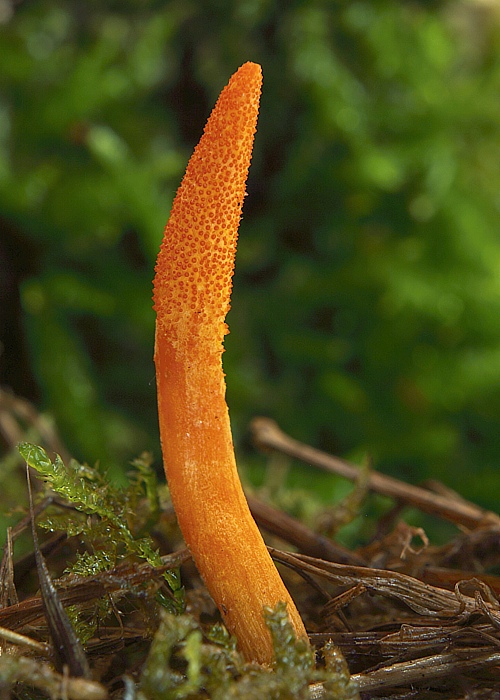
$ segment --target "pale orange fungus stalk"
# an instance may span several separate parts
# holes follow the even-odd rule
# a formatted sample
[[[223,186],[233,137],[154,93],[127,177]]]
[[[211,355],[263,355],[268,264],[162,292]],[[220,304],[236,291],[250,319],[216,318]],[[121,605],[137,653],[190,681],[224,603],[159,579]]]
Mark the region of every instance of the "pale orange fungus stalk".
[[[199,571],[220,611],[228,630],[235,635],[245,658],[269,665],[273,659],[271,639],[263,618],[263,606],[274,606],[284,600],[297,636],[308,639],[301,618],[269,555],[261,535],[250,513],[237,472],[225,393],[225,382],[222,367],[223,337],[228,332],[225,320],[229,307],[237,235],[256,125],[262,77],[260,65],[245,63],[232,77],[222,92],[206,125],[203,135],[190,160],[183,180],[175,198],[157,262],[154,286],[154,307],[157,313],[155,355],[160,430],[165,470],[179,525]]]

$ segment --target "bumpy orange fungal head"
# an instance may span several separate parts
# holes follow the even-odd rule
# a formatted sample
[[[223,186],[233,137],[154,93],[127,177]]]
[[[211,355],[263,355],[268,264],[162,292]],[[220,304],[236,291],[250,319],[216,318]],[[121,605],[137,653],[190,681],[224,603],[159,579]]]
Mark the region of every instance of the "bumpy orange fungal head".
[[[168,335],[174,345],[182,345],[183,329],[195,330],[211,343],[221,343],[226,330],[225,317],[228,312],[238,228],[241,214],[256,125],[262,78],[260,65],[246,62],[233,76],[222,92],[207,123],[203,134],[188,164],[187,169],[174,201],[157,262],[154,286],[154,305],[162,332]],[[217,329],[214,337],[214,325]]]

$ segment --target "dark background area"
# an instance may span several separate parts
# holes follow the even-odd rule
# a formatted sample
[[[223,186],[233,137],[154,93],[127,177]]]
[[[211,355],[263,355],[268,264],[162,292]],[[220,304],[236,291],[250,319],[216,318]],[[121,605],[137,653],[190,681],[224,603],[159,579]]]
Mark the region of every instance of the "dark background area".
[[[153,268],[170,205],[188,159],[219,92],[239,65],[249,60],[263,64],[264,80],[261,110],[240,235],[224,365],[235,440],[243,453],[248,422],[254,414],[273,416],[292,436],[351,459],[370,455],[376,468],[413,482],[436,477],[487,507],[496,508],[500,499],[500,205],[499,4],[495,2],[355,2],[242,0],[141,2],[1,2],[0,6],[0,383],[52,415],[74,456],[118,473],[142,450],[152,450],[160,464],[153,361],[154,315],[150,305]]]

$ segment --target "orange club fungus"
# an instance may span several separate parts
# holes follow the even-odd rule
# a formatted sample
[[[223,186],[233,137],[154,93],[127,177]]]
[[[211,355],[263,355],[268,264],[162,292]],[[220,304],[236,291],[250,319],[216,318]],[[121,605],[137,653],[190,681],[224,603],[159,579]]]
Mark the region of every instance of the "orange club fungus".
[[[297,637],[308,640],[305,628],[294,603],[282,581],[250,512],[237,471],[225,393],[226,389],[222,365],[223,337],[228,332],[225,320],[229,307],[238,230],[257,120],[262,78],[260,65],[247,62],[235,73],[221,93],[190,160],[174,201],[157,261],[154,285],[154,306],[156,313],[155,357],[160,431],[165,471],[179,525],[198,569],[230,632],[236,636],[239,647],[247,660],[271,665],[274,656],[271,638],[263,617],[263,608],[284,602]]]

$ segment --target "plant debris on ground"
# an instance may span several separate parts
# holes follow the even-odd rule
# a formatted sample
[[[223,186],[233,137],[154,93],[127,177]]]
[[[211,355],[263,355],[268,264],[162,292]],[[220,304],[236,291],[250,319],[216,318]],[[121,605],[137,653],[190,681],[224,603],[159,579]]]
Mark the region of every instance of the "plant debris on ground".
[[[4,459],[10,470],[23,467],[15,447],[25,436],[43,443],[21,442],[19,453],[32,470],[33,512],[38,527],[34,540],[29,540],[31,514],[27,507],[14,525],[7,528],[0,583],[0,697],[145,700],[205,698],[333,698],[386,698],[475,699],[500,698],[500,517],[469,502],[436,482],[419,488],[351,464],[293,440],[267,419],[257,418],[252,425],[254,443],[264,451],[285,455],[354,480],[357,485],[349,498],[314,529],[253,495],[248,497],[254,518],[269,538],[271,552],[303,616],[314,650],[294,639],[284,608],[265,611],[277,657],[273,669],[245,663],[222,624],[181,540],[165,487],[159,487],[148,454],[134,461],[126,488],[114,487],[100,470],[69,459],[47,455],[58,445],[56,432],[34,429],[44,422],[17,397],[1,394],[0,432],[11,449]],[[361,513],[369,491],[392,497],[394,506],[374,523],[370,542],[349,550],[334,540],[335,523]],[[431,545],[423,528],[406,523],[403,510],[408,506],[454,524],[454,534],[444,545]],[[90,671],[78,675],[74,661],[83,652]],[[57,637],[67,618],[75,635]],[[17,556],[15,542],[25,539],[23,555]]]

